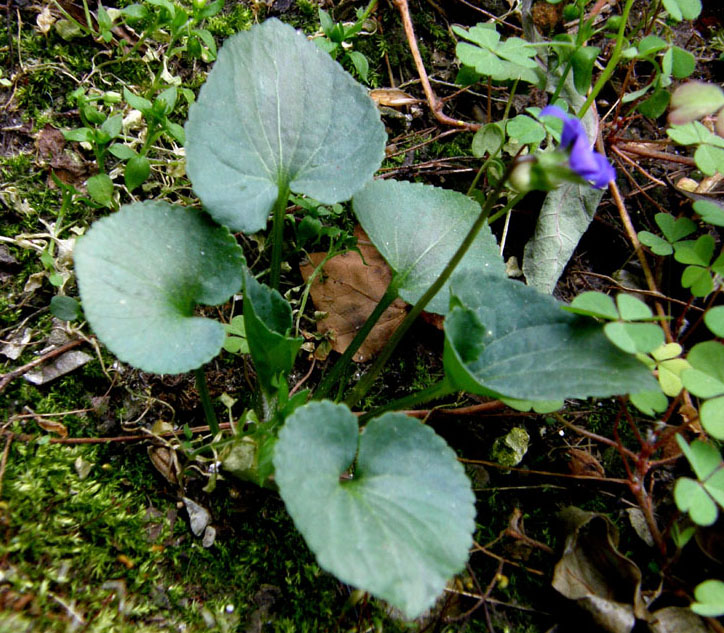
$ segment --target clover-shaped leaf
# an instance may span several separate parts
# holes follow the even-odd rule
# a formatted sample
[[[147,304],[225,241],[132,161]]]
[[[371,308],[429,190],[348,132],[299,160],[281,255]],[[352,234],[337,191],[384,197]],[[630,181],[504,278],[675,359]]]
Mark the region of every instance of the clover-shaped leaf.
[[[685,477],[678,479],[674,489],[674,498],[679,509],[683,512],[688,512],[693,521],[699,525],[708,526],[714,523],[718,515],[717,505],[724,507],[724,465],[719,452],[712,444],[696,440],[690,445],[678,434],[676,438],[683,453],[697,476],[697,480]]]
[[[289,513],[322,567],[344,582],[366,590],[396,606],[409,618],[417,617],[432,605],[450,577],[462,570],[466,562],[475,524],[474,496],[467,478],[454,453],[432,429],[400,413],[389,413],[370,421],[360,435],[356,418],[346,406],[325,401],[310,403],[296,410],[288,419],[280,432],[274,455],[275,477]]]
[[[699,584],[695,589],[694,593],[696,601],[690,605],[691,610],[701,616],[715,618],[724,615],[724,582],[714,579],[710,579]]]
[[[455,274],[451,287],[452,296],[451,309],[445,321],[445,342],[444,361],[446,373],[451,382],[462,390],[483,395],[502,396],[522,400],[545,401],[640,392],[655,389],[656,383],[643,363],[620,350],[607,339],[600,324],[562,310],[558,301],[518,282],[469,272]]]
[[[692,368],[684,370],[681,376],[684,386],[694,395],[707,400],[701,405],[699,412],[702,425],[712,436],[718,439],[724,439],[724,345],[715,341],[705,341],[694,346],[688,354],[687,359]]]
[[[664,239],[648,231],[643,231],[639,232],[638,236],[641,242],[650,248],[655,254],[664,256],[669,255],[674,251],[674,243],[693,233],[696,229],[696,224],[687,217],[675,218],[670,214],[666,213],[657,213],[655,217],[656,224],[658,225],[664,237]]]
[[[566,311],[610,321],[604,325],[604,331],[609,340],[621,349],[631,354],[638,353],[647,354],[664,343],[664,334],[659,326],[651,323],[633,323],[629,321],[646,321],[654,318],[650,308],[641,300],[623,293],[617,295],[615,304],[612,298],[596,291],[590,291],[577,296],[569,306],[563,306]]]
[[[719,337],[724,337],[724,306],[717,306],[710,309],[705,313],[704,320],[710,331]]]
[[[410,303],[415,303],[434,282],[455,253],[480,213],[480,207],[475,201],[460,193],[427,185],[389,180],[378,180],[370,183],[353,198],[353,207],[361,226],[393,270],[400,283],[400,296]],[[505,268],[495,239],[487,223],[481,229],[476,239],[456,270],[473,270],[483,273],[505,277]],[[449,283],[428,304],[425,310],[445,315],[449,302]]]
[[[214,224],[204,213],[160,202],[146,202],[124,206],[116,213],[97,221],[77,243],[74,253],[75,267],[84,313],[97,336],[119,359],[148,372],[175,374],[197,368],[214,357],[221,349],[225,336],[223,324],[194,314],[196,304],[219,305],[240,289],[243,258],[241,250],[227,230]]]
[[[461,62],[467,66],[474,68],[477,73],[484,76],[489,76],[496,80],[522,79],[524,81],[535,84],[540,83],[541,79],[535,59],[536,50],[523,39],[515,37],[510,37],[501,42],[494,25],[488,24],[479,24],[466,30],[456,26],[452,27],[455,34],[469,42],[459,42],[456,48],[456,53]]]
[[[693,203],[693,208],[701,217],[704,222],[718,226],[724,226],[724,206],[721,202],[704,200],[698,200]]]
[[[373,176],[384,155],[385,133],[376,107],[363,88],[337,63],[300,33],[274,18],[228,39],[222,48],[197,101],[190,107],[187,125],[187,170],[195,191],[215,220],[233,229],[251,233],[263,229],[275,201],[287,191],[308,195],[325,204],[347,200]]]

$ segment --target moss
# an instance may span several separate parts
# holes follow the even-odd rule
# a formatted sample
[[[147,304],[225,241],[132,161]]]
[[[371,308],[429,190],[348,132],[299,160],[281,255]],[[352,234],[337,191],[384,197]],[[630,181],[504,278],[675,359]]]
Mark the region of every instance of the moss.
[[[234,3],[230,10],[225,10],[221,13],[206,20],[203,26],[217,38],[225,38],[241,31],[249,30],[256,20],[253,11],[247,6],[241,3]]]

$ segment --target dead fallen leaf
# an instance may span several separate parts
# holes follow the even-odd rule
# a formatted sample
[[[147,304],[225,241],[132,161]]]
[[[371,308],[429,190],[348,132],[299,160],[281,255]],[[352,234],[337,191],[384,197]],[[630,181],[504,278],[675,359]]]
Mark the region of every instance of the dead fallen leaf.
[[[382,297],[392,277],[391,271],[382,257],[359,226],[355,232],[359,241],[358,245],[363,257],[353,251],[333,257],[324,265],[322,275],[318,275],[312,285],[310,293],[316,309],[328,315],[316,324],[321,334],[332,333],[332,346],[335,351],[343,353]],[[404,318],[406,313],[406,304],[398,297],[383,314],[353,358],[355,362],[367,362],[378,353]],[[325,257],[326,253],[312,253],[309,257],[309,263],[299,266],[305,282]]]
[[[28,381],[36,385],[43,385],[57,378],[73,371],[91,361],[93,357],[79,350],[73,350],[65,353],[60,356],[52,362],[40,368],[32,370],[24,374],[24,378]]]
[[[369,92],[369,95],[378,106],[394,107],[396,108],[418,104],[421,100],[417,99],[401,90],[394,88],[383,88],[379,89],[374,89]]]
[[[52,14],[50,6],[45,6],[36,18],[36,23],[38,31],[43,35],[47,35],[56,19]]]
[[[170,483],[174,485],[178,483],[179,466],[175,451],[164,446],[153,445],[147,447],[147,453],[152,464],[161,475]]]
[[[569,507],[562,511],[560,515],[566,526],[567,537],[563,556],[556,565],[552,582],[553,587],[563,595],[574,601],[589,614],[596,625],[608,633],[630,633],[633,629],[637,618],[646,619],[648,614],[641,595],[641,572],[635,563],[618,551],[618,532],[615,526],[605,515]]]
[[[63,133],[49,124],[47,124],[36,134],[36,145],[39,157],[44,158],[54,158],[60,156],[65,148],[66,142]]]
[[[185,505],[189,516],[191,529],[194,535],[199,536],[203,534],[210,522],[211,516],[208,510],[187,497],[183,497],[183,502]]]
[[[605,472],[603,467],[597,459],[588,452],[578,449],[571,448],[567,452],[569,456],[569,468],[572,474],[579,476],[589,476],[603,478],[605,477]]]
[[[662,608],[656,611],[652,614],[652,620],[647,624],[651,633],[707,633],[709,630],[702,619],[687,607],[679,607],[674,606]]]
[[[45,432],[57,434],[61,438],[66,438],[68,434],[67,428],[61,423],[49,418],[43,418],[39,416],[35,418],[37,423]]]
[[[626,511],[631,525],[638,536],[650,547],[654,547],[655,543],[643,513],[640,508],[636,507],[626,509]]]

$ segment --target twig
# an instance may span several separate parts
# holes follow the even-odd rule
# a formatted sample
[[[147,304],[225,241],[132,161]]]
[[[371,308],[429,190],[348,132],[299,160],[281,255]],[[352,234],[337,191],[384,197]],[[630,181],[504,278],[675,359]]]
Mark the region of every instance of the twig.
[[[489,550],[476,542],[474,542],[473,547],[474,551],[479,551],[490,557],[507,564],[524,569],[529,572],[536,575],[545,576],[544,572],[528,567],[520,563],[505,558]]]
[[[619,212],[620,217],[628,237],[633,247],[642,268],[647,284],[652,292],[659,292],[657,286],[654,276],[649,265],[644,251],[638,237],[619,190],[614,180],[609,183],[609,189]],[[668,316],[665,311],[661,302],[657,300],[655,304],[656,311],[661,320],[661,326],[669,343],[673,341],[673,337],[668,322]]]
[[[629,481],[625,479],[580,475],[533,470],[524,468],[520,468],[508,466],[504,466],[496,462],[481,460],[462,458],[458,458],[458,462],[475,464],[507,471],[517,472],[526,474],[580,480],[584,481],[589,480],[606,483],[611,483],[623,485],[628,485]]]
[[[637,163],[624,154],[616,145],[611,145],[611,150],[618,156],[641,173],[650,180],[655,183],[663,187],[667,187],[667,183],[664,182],[656,178],[650,174],[645,170]]]
[[[650,149],[634,143],[623,143],[618,146],[621,151],[631,154],[635,154],[641,156],[654,159],[683,164],[692,167],[696,166],[694,159],[670,153]]]
[[[157,438],[172,437],[178,435],[179,431],[169,431],[157,434],[148,431],[143,434],[127,435],[107,437],[61,438],[51,438],[48,442],[52,444],[75,445],[100,444],[123,442],[130,442],[146,440]],[[13,440],[25,442],[31,442],[36,440],[38,436],[22,433],[18,434],[5,430],[1,430],[0,435],[5,435]],[[190,428],[190,430],[193,434],[210,432],[210,427],[207,425]],[[231,423],[219,423],[219,429],[231,429]]]
[[[475,415],[486,412],[502,409],[506,406],[502,401],[496,400],[475,405],[451,409],[447,408],[438,408],[423,410],[411,410],[403,411],[404,414],[410,417],[423,419],[434,413],[438,413],[446,415],[457,415],[462,416],[471,415]]]
[[[405,32],[414,61],[417,69],[430,110],[438,121],[443,124],[474,131],[480,129],[480,124],[465,122],[448,116],[442,112],[443,102],[438,99],[431,85],[419,51],[409,9],[408,0],[392,0],[394,4],[400,12]]]
[[[312,357],[312,362],[309,369],[305,375],[296,383],[289,393],[289,397],[293,396],[310,377],[314,369],[316,362],[316,358]]]
[[[40,357],[16,369],[4,374],[0,378],[0,394],[8,386],[13,379],[24,374],[31,369],[84,343],[85,341],[81,339],[76,339],[48,352]]]
[[[13,439],[13,437],[9,436],[6,441],[5,445],[0,462],[0,500],[2,497],[2,484],[7,463],[8,456]]]

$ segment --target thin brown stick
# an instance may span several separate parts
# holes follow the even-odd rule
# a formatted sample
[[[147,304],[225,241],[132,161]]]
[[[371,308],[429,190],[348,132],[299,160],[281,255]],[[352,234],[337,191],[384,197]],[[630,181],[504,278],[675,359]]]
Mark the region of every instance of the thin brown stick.
[[[473,551],[479,551],[490,557],[507,564],[524,569],[529,572],[541,576],[545,576],[544,572],[528,567],[520,563],[505,558],[491,551],[475,542],[473,542]]]
[[[654,276],[649,265],[644,251],[638,237],[620,192],[614,180],[609,183],[609,189],[616,205],[627,235],[633,247],[642,268],[647,284],[652,292],[659,292]],[[655,307],[657,314],[661,319],[661,326],[664,331],[667,342],[673,342],[673,337],[668,322],[668,317],[661,302],[657,300],[655,303]]]
[[[0,500],[2,497],[2,492],[3,480],[8,458],[11,445],[13,440],[13,436],[9,436],[6,441],[5,445],[0,462]]]
[[[644,175],[647,178],[658,185],[666,188],[668,184],[656,178],[650,174],[637,163],[631,159],[614,145],[612,145],[611,150],[624,161]]]
[[[496,462],[481,460],[462,458],[458,458],[458,462],[475,464],[507,471],[517,472],[532,475],[536,475],[586,481],[586,480],[624,485],[628,486],[630,482],[626,479],[622,479],[581,475],[577,475],[565,473],[559,473],[504,466]]]
[[[654,150],[632,143],[623,143],[618,145],[619,149],[624,152],[658,160],[662,160],[675,163],[683,164],[692,167],[696,166],[695,162],[693,158],[676,155],[671,153]]]
[[[506,406],[502,401],[495,400],[488,402],[470,406],[451,409],[443,408],[439,408],[423,410],[414,410],[402,411],[406,416],[417,418],[425,418],[432,414],[457,415],[461,416],[474,415],[486,412],[502,409]]]
[[[393,4],[397,7],[400,13],[404,29],[408,42],[430,110],[438,121],[443,124],[474,131],[480,128],[480,124],[465,122],[448,116],[442,112],[443,102],[438,99],[430,83],[419,49],[414,31],[407,0],[392,0]]]
[[[157,434],[149,432],[141,434],[104,437],[68,438],[51,438],[48,442],[53,444],[74,445],[101,444],[107,443],[130,442],[146,440],[151,440],[155,438],[172,437],[178,435],[180,431],[169,431]],[[30,442],[37,440],[38,436],[24,433],[13,433],[3,429],[0,434],[17,441]],[[203,426],[193,427],[189,430],[194,434],[210,432],[210,428],[207,424]],[[219,423],[219,429],[231,429],[231,423]]]
[[[65,344],[18,368],[0,376],[0,394],[8,386],[13,379],[24,374],[31,369],[57,356],[86,342],[82,339],[76,339]]]

